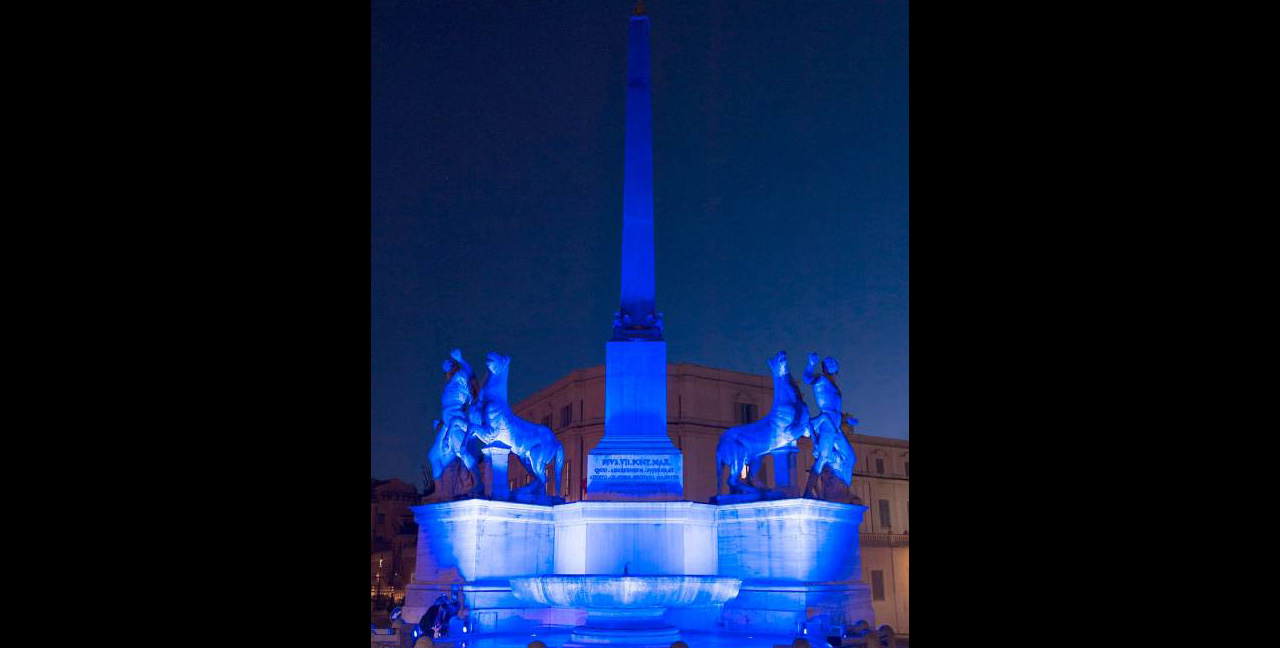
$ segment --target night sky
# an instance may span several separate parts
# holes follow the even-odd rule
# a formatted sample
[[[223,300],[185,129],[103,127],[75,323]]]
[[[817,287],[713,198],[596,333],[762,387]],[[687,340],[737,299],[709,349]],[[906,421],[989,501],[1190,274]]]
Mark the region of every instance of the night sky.
[[[492,350],[512,356],[511,397],[513,404],[577,368],[602,365],[619,299],[627,38],[631,0],[371,0],[371,476],[418,482],[431,420],[439,416],[442,361],[457,347],[483,376],[483,355]],[[909,4],[866,0],[715,0],[703,2],[646,1],[652,25],[658,310],[664,311],[670,360],[766,375],[768,357],[787,349],[797,379],[810,350],[840,359],[847,411],[862,421],[861,433],[909,439],[910,238],[909,165]]]

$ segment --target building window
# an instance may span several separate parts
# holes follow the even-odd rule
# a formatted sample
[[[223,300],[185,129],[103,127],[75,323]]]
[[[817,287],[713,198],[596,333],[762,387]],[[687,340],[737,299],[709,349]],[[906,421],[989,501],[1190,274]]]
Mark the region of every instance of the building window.
[[[885,464],[883,458],[876,458],[876,471],[878,475],[885,475]]]
[[[384,513],[379,513],[377,516],[377,522],[378,526],[383,526],[385,523],[385,517],[386,517]]]
[[[891,514],[890,501],[888,500],[879,500],[879,510],[882,529],[883,528],[887,530],[892,528],[890,512]]]
[[[907,462],[904,465],[904,469],[906,478],[910,479],[910,464],[911,463]]]
[[[884,571],[872,571],[871,574],[872,579],[873,601],[886,601],[885,590],[885,586]]]
[[[737,424],[742,425],[748,424],[756,422],[758,414],[756,404],[739,403],[737,407]]]
[[[552,428],[552,423],[553,423],[551,415],[546,415],[542,420],[542,425],[548,428]]]
[[[560,417],[561,429],[566,428],[572,424],[573,420],[573,409],[571,405],[566,405],[561,410]]]

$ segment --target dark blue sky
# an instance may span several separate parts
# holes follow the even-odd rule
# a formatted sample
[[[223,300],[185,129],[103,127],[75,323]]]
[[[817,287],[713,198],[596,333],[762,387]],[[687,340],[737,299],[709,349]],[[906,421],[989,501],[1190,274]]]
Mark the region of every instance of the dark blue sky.
[[[628,1],[371,0],[371,475],[417,482],[430,422],[439,415],[440,366],[451,348],[462,348],[477,369],[490,349],[512,356],[511,396],[513,403],[579,367],[601,365],[619,298],[627,24],[633,3]],[[766,374],[768,357],[784,348],[797,358],[813,350],[842,360],[846,409],[861,419],[863,433],[909,439],[909,224],[909,4],[902,2],[827,0],[682,2],[655,0],[646,3],[652,24],[658,309],[665,312],[670,361]]]

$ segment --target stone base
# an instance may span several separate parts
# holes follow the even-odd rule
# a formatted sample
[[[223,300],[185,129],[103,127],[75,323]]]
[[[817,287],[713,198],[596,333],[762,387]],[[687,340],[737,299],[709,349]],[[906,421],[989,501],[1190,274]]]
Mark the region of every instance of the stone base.
[[[565,504],[566,500],[562,497],[536,494],[518,493],[513,493],[510,500],[518,503],[542,506],[556,506]]]
[[[621,501],[644,502],[679,502],[683,501],[683,495],[679,495],[671,493],[665,494],[655,494],[643,496],[629,495],[621,495],[615,492],[589,493],[584,497],[583,501],[594,502],[616,502]]]
[[[604,645],[639,647],[669,648],[673,642],[680,641],[680,631],[674,627],[667,627],[636,629],[619,629],[580,627],[574,629],[569,642],[565,644],[566,648],[571,648],[575,645],[595,648]]]
[[[734,632],[791,633],[800,634],[807,623],[811,633],[820,633],[828,626],[850,626],[863,619],[874,628],[875,617],[869,586],[859,582],[839,584],[830,584],[755,581],[742,584],[738,598],[726,604],[723,617],[726,628]]]
[[[589,609],[586,622],[573,630],[569,644],[598,647],[603,646],[633,646],[667,648],[680,639],[680,630],[664,622],[665,609],[660,608],[639,608],[625,610],[613,609],[607,610]]]
[[[790,499],[721,506],[716,511],[720,575],[740,578],[744,580],[787,581],[798,583],[852,583],[861,578],[859,530],[867,507],[802,499]]]
[[[579,610],[532,607],[514,597],[508,580],[493,580],[463,586],[464,598],[468,602],[466,611],[469,634],[522,633],[532,629],[558,626],[569,628],[584,622],[585,614]]]
[[[668,624],[676,627],[683,631],[716,632],[722,624],[724,605],[668,609],[665,619]]]
[[[729,494],[716,496],[712,498],[712,504],[723,506],[729,505],[791,499],[787,494],[781,491],[773,490],[768,490],[755,493]]]
[[[432,504],[412,508],[419,527],[416,570],[413,583],[408,587],[404,616],[406,622],[417,623],[439,595],[449,593],[451,587],[463,585],[463,608],[477,614],[488,608],[503,610],[493,618],[511,616],[506,610],[523,610],[526,606],[515,602],[504,579],[517,575],[553,573],[555,527],[551,507],[498,501],[473,499],[463,501]]]
[[[851,625],[861,619],[875,626],[869,587],[859,581],[861,574],[859,530],[867,507],[802,499],[791,499],[721,506],[717,510],[720,575],[744,579],[739,596],[725,605],[724,620],[730,631],[797,633],[804,624]]]

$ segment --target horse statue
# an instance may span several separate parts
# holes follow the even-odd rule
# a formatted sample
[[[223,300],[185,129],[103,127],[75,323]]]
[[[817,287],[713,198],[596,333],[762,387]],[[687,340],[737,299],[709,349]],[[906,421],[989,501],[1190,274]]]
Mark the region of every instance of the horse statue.
[[[444,364],[445,388],[442,397],[442,420],[435,421],[433,425],[435,437],[427,455],[428,465],[424,469],[425,495],[432,495],[436,490],[436,484],[448,466],[459,459],[471,475],[473,483],[471,497],[483,496],[483,488],[479,468],[480,457],[479,445],[471,435],[471,412],[475,408],[478,390],[475,374],[463,358],[461,350],[454,350]]]
[[[844,420],[842,392],[833,380],[840,370],[838,362],[830,356],[824,360],[815,352],[808,357],[808,365],[804,374],[804,381],[811,386],[821,414],[811,420],[811,426],[815,440],[814,455],[816,462],[810,474],[804,494],[806,498],[815,497],[818,481],[825,469],[830,468],[835,476],[847,486],[851,487],[856,457],[855,451],[843,433],[842,424]],[[848,419],[849,424],[856,425],[856,420]]]
[[[550,428],[523,420],[515,416],[508,402],[508,384],[510,357],[490,352],[487,363],[489,375],[480,391],[478,407],[474,408],[469,432],[478,439],[481,448],[495,446],[508,448],[536,480],[516,493],[546,497],[547,465],[554,462],[555,488],[556,498],[561,496],[564,461],[564,449]]]
[[[722,436],[717,449],[717,495],[721,489],[724,467],[729,467],[728,486],[731,494],[760,493],[763,485],[757,487],[752,480],[759,472],[764,457],[778,450],[797,447],[797,440],[811,433],[809,410],[794,379],[789,372],[787,354],[783,351],[769,361],[774,385],[774,400],[769,415],[761,421],[729,429]]]

